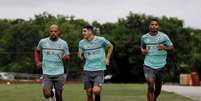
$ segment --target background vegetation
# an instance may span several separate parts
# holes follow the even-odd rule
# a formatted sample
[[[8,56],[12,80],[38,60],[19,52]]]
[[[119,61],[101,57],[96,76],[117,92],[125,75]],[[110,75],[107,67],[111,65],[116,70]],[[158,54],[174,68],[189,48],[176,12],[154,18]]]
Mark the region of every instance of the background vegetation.
[[[60,15],[54,16],[45,12],[36,16],[32,19],[27,20],[21,19],[0,19],[0,71],[8,72],[31,73],[37,74],[42,72],[37,69],[36,70],[33,58],[33,53],[34,49],[37,45],[40,39],[48,36],[48,29],[50,25],[56,23],[61,27],[61,37],[68,42],[70,49],[71,54],[72,62],[69,67],[70,72],[79,72],[82,70],[82,66],[76,56],[76,53],[78,49],[78,43],[82,38],[81,34],[81,30],[84,25],[89,24],[89,22],[82,19],[76,19],[72,16],[66,16]],[[128,16],[124,18],[120,18],[117,22],[113,23],[108,22],[106,23],[99,23],[97,20],[91,23],[95,28],[95,34],[100,35],[105,37],[113,43],[115,47],[114,52],[111,59],[111,64],[108,68],[107,72],[113,74],[112,82],[143,82],[144,80],[143,72],[142,67],[144,57],[141,55],[139,47],[140,45],[140,37],[144,34],[148,32],[148,27],[150,20],[153,16],[149,16],[142,14],[136,14],[131,12]],[[173,17],[164,17],[157,18],[160,20],[160,30],[168,35],[173,42],[176,48],[176,52],[169,54],[168,62],[167,67],[168,75],[166,80],[171,81],[178,81],[179,73],[188,73],[192,71],[197,71],[201,74],[201,33],[201,29],[186,28],[183,21],[177,18]]]

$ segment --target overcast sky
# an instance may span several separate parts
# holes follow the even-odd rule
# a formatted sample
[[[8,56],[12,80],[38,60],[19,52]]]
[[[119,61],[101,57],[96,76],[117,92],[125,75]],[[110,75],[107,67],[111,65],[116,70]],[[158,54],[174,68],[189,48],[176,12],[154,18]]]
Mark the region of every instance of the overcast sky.
[[[0,18],[6,18],[10,19],[21,18],[26,19],[33,18],[35,14],[40,14],[45,11],[46,11],[51,14],[55,15],[59,14],[66,15],[73,15],[77,18],[82,18],[86,20],[91,22],[95,20],[102,23],[107,22],[113,22],[117,21],[118,18],[122,18],[127,16],[128,15],[130,11],[134,13],[138,13],[142,14],[151,15],[159,17],[164,16],[172,17],[176,17],[184,21],[185,26],[188,26],[201,29],[201,0],[0,0]]]

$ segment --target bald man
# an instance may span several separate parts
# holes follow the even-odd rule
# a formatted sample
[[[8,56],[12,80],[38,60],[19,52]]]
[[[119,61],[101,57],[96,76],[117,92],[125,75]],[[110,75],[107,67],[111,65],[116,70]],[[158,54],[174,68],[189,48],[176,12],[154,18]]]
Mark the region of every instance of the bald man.
[[[69,54],[69,50],[67,42],[63,40],[59,37],[60,31],[59,26],[54,24],[50,26],[49,31],[49,37],[41,39],[37,47],[34,52],[35,63],[36,63],[37,68],[42,68],[43,74],[43,94],[45,98],[50,98],[54,96],[52,89],[55,88],[55,91],[56,101],[63,101],[62,94],[65,79],[64,78],[64,68],[63,61],[64,61],[68,62],[70,59]],[[42,56],[42,60],[41,58]]]

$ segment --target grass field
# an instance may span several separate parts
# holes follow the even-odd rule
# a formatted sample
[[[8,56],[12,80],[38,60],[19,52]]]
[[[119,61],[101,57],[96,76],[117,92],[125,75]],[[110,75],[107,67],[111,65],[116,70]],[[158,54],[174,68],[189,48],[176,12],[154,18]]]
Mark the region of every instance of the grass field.
[[[146,101],[146,85],[144,84],[105,84],[103,89],[102,96],[102,101]],[[47,101],[42,95],[42,88],[40,84],[12,84],[10,85],[0,84],[0,101]],[[86,101],[86,98],[85,93],[83,90],[83,88],[82,84],[66,84],[65,86],[63,95],[64,101]],[[191,99],[174,94],[175,93],[162,92],[162,93],[159,98],[158,101],[193,101]]]

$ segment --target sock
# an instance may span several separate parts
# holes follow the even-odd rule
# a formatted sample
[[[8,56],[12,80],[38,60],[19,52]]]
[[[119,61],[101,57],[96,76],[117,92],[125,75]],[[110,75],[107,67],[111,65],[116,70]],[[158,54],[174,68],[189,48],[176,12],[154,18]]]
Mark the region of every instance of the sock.
[[[100,101],[100,95],[95,95],[95,101]]]

